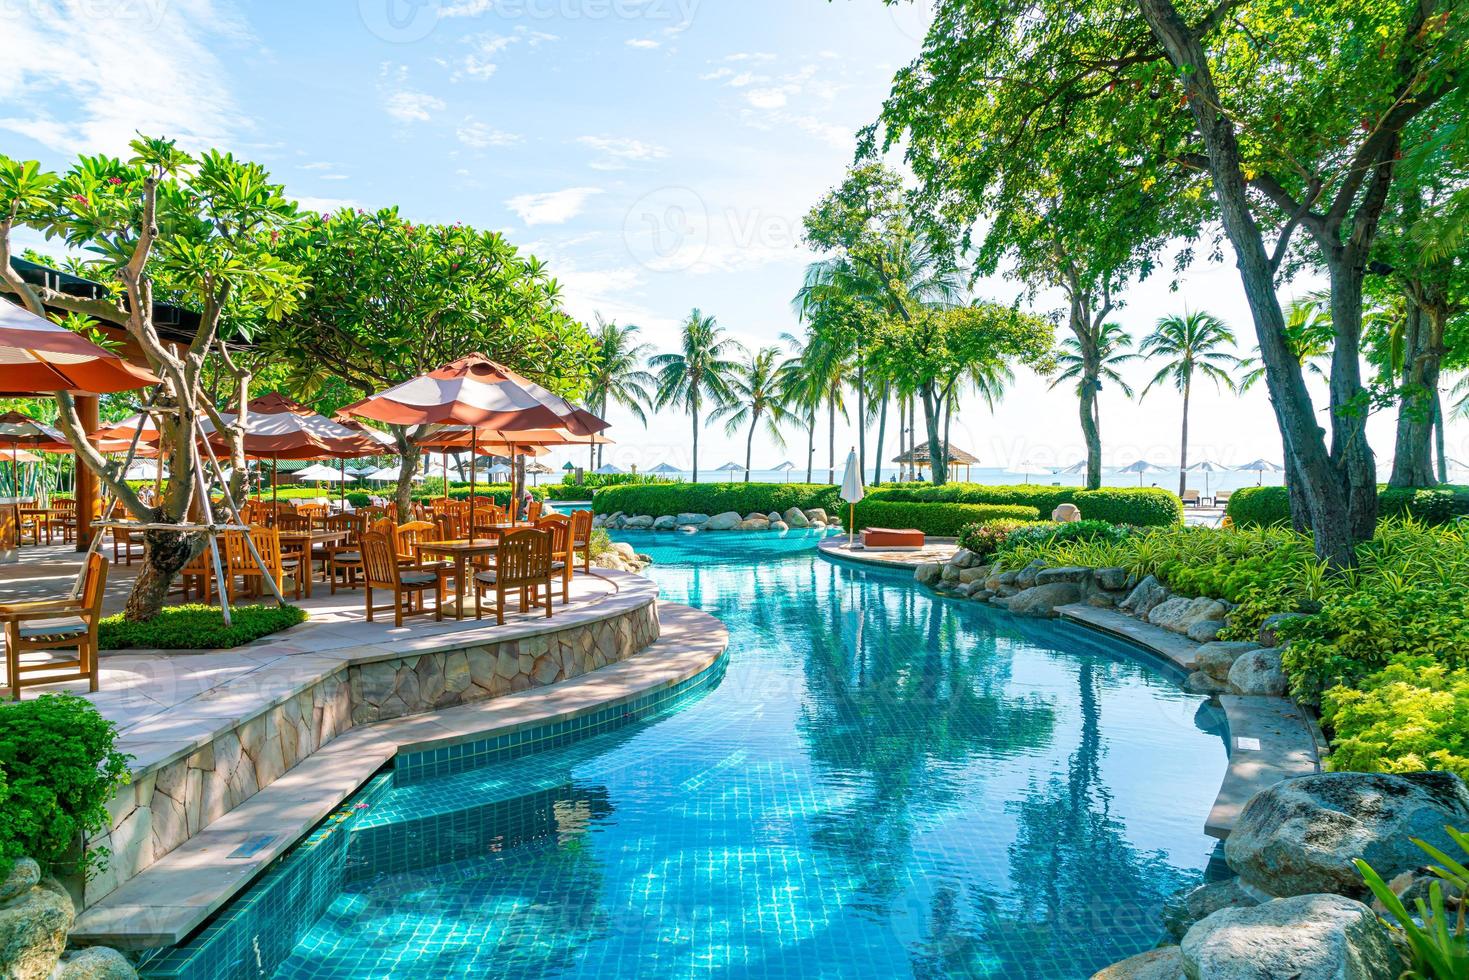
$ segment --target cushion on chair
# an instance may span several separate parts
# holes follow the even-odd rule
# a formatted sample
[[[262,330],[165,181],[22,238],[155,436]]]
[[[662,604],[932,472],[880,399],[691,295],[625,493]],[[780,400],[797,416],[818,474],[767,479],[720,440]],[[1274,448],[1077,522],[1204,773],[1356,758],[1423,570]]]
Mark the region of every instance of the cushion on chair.
[[[343,552],[338,552],[331,556],[333,561],[340,563],[359,563],[363,560],[360,552],[352,551],[345,551]]]
[[[475,574],[474,578],[476,581],[488,584],[495,584],[497,580],[495,571],[491,570],[485,570]]]
[[[46,637],[67,637],[81,635],[87,632],[87,624],[80,617],[68,616],[38,620],[23,621],[18,624],[19,634],[22,639],[38,639]]]
[[[553,561],[551,565],[551,570],[554,572],[563,571],[565,568],[565,563],[561,561]]]
[[[416,571],[405,571],[400,573],[399,578],[401,584],[407,586],[429,585],[433,584],[438,580],[438,576],[432,572]]]

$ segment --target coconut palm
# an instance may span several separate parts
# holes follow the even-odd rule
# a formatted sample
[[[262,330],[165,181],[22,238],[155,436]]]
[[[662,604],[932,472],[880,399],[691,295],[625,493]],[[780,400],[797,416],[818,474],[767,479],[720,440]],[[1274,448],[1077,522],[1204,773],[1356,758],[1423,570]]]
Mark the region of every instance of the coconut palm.
[[[782,388],[782,399],[793,418],[807,433],[805,477],[807,483],[811,482],[815,448],[815,432],[818,413],[825,395],[824,389],[819,385],[813,383],[814,374],[808,368],[805,356],[807,347],[800,338],[786,331],[780,337],[793,353],[780,365],[780,381]]]
[[[1183,397],[1179,490],[1180,497],[1186,489],[1188,457],[1188,414],[1192,386],[1197,372],[1230,390],[1234,388],[1228,371],[1239,364],[1239,358],[1221,348],[1235,344],[1234,334],[1222,320],[1208,312],[1186,310],[1183,314],[1164,317],[1157,321],[1153,331],[1141,340],[1140,353],[1146,359],[1163,358],[1166,362],[1143,390],[1142,397],[1155,387],[1171,382]]]
[[[1329,298],[1322,294],[1314,294],[1293,301],[1288,308],[1285,333],[1286,341],[1304,372],[1324,379],[1327,373],[1320,362],[1329,361],[1334,336],[1329,308]],[[1240,392],[1248,390],[1264,378],[1265,370],[1256,345],[1254,355],[1239,362],[1239,367],[1243,371],[1238,386]]]
[[[780,348],[771,346],[748,354],[746,360],[733,371],[728,384],[731,399],[711,412],[710,421],[724,419],[726,434],[731,435],[748,423],[744,480],[749,483],[754,435],[763,421],[767,433],[777,446],[784,448],[785,441],[779,427],[796,419],[786,407]]]
[[[614,403],[628,410],[646,427],[647,422],[644,406],[651,404],[656,381],[652,374],[642,368],[642,363],[652,349],[652,345],[635,340],[640,328],[635,325],[620,326],[614,322],[605,321],[600,314],[596,314],[596,327],[593,333],[594,349],[589,361],[590,379],[588,390],[588,407],[605,419],[609,405]],[[593,446],[592,469],[601,463],[602,446]]]
[[[1107,322],[1101,326],[1098,342],[1100,361],[1099,377],[1116,385],[1129,399],[1134,397],[1134,391],[1117,370],[1118,365],[1137,359],[1139,355],[1128,350],[1131,344],[1131,337],[1119,323]],[[1059,342],[1055,359],[1059,371],[1050,385],[1052,389],[1067,381],[1076,381],[1079,385],[1084,375],[1085,367],[1081,342],[1075,336],[1068,336]]]
[[[689,412],[692,424],[692,479],[698,482],[698,452],[701,410],[709,402],[715,410],[731,401],[730,378],[739,366],[731,357],[744,350],[736,340],[727,336],[712,315],[705,316],[695,307],[681,327],[680,350],[676,353],[658,354],[649,359],[649,366],[656,371],[656,407],[660,409],[675,405]]]

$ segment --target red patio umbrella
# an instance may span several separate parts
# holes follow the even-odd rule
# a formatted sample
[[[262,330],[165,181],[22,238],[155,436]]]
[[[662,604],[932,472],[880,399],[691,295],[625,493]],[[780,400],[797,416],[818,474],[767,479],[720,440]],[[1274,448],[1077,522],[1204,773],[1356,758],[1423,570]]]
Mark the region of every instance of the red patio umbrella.
[[[497,430],[502,434],[541,429],[564,429],[577,435],[590,436],[607,428],[609,424],[500,364],[476,352],[342,409],[346,413],[391,424],[410,425],[446,424],[471,426],[469,438],[471,451],[477,451],[480,428]],[[472,469],[470,525],[473,529],[475,473]]]
[[[79,394],[104,394],[136,389],[159,383],[151,372],[128,363],[119,355],[103,348],[77,333],[11,302],[0,302],[0,395],[20,395],[66,391]]]

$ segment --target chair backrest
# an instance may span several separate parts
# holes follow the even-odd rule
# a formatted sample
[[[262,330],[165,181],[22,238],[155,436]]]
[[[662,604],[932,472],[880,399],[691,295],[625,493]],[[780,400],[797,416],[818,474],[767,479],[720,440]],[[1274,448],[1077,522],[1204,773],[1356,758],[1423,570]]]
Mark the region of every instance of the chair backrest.
[[[86,610],[81,616],[94,630],[101,617],[101,612],[109,566],[105,558],[99,552],[92,552],[89,557],[84,573],[81,595],[81,605]]]
[[[1220,490],[1215,495],[1215,500],[1216,504],[1221,504],[1228,501],[1232,495],[1232,491],[1226,490]]]
[[[1197,504],[1200,499],[1200,492],[1195,489],[1186,489],[1180,499],[1185,503],[1192,503]]]
[[[277,530],[298,532],[309,531],[311,526],[310,517],[306,515],[281,511],[276,514],[274,526]]]
[[[359,543],[362,534],[366,528],[365,518],[360,514],[341,514],[329,516],[323,519],[323,525],[326,530],[348,532],[347,544],[354,545]]]
[[[428,521],[428,511],[424,504],[420,502],[413,502],[410,507],[410,514],[414,522]]]
[[[571,534],[574,544],[578,546],[584,545],[589,541],[592,529],[593,513],[588,510],[576,510],[571,515]]]
[[[550,552],[554,558],[565,561],[570,559],[572,544],[570,522],[564,515],[546,515],[538,520],[535,525],[537,529],[544,531],[551,536]]]
[[[543,510],[543,505],[541,501],[532,499],[528,506],[527,515],[527,519],[532,523],[536,523],[541,519]]]
[[[528,528],[504,534],[500,539],[495,561],[496,581],[497,586],[512,588],[543,581],[549,577],[551,558],[551,536],[544,531],[532,528]]]
[[[466,537],[464,530],[465,520],[455,515],[446,513],[437,515],[434,523],[440,540],[456,540]]]
[[[250,538],[266,569],[279,581],[283,575],[279,532],[274,528],[251,525]],[[229,531],[224,534],[226,557],[231,574],[260,574],[260,569],[245,542],[245,531]]]
[[[58,511],[67,512],[75,512],[76,508],[76,501],[72,498],[53,498],[52,503],[52,507]]]
[[[397,558],[392,537],[373,529],[362,536],[362,550],[364,575],[368,583],[373,586],[394,587],[399,581]]]
[[[396,533],[396,547],[400,557],[413,559],[417,557],[414,545],[420,541],[433,541],[439,532],[436,524],[426,521],[412,521],[398,527]]]

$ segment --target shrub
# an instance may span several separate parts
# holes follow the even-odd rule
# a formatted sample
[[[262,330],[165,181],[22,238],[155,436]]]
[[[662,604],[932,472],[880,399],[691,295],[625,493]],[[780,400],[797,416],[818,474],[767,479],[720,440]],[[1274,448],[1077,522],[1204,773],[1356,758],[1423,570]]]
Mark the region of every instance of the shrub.
[[[753,512],[764,514],[773,511],[783,512],[793,506],[805,509],[820,507],[831,513],[844,505],[837,499],[838,488],[832,485],[785,483],[741,483],[680,483],[613,486],[598,490],[593,499],[593,510],[599,514],[621,513],[656,517],[690,513],[714,514],[731,511],[744,515]]]
[[[99,647],[104,650],[135,648],[178,649],[225,649],[240,646],[259,638],[301,623],[308,617],[300,607],[264,605],[231,606],[232,624],[226,627],[218,607],[195,604],[167,606],[153,618],[143,622],[128,622],[119,614],[101,619],[98,631]]]
[[[957,543],[980,559],[986,559],[995,553],[1006,540],[1011,532],[1027,526],[1028,522],[1014,519],[1001,519],[966,525],[959,533]]]
[[[1411,772],[1432,769],[1450,770],[1469,780],[1469,670],[1453,669],[1426,656],[1397,658],[1383,669],[1361,679],[1355,687],[1339,686],[1328,690],[1323,697],[1323,720],[1333,728],[1335,737],[1329,763],[1333,770],[1380,772]]]
[[[1123,540],[1130,532],[1129,528],[1099,520],[1082,520],[1073,522],[1041,522],[1019,528],[1009,535],[1004,547],[1011,548],[1029,545],[1047,545],[1072,541],[1106,541],[1115,542]]]
[[[1448,523],[1458,516],[1469,515],[1469,486],[1445,486],[1430,488],[1403,488],[1383,487],[1379,488],[1379,520],[1410,518],[1425,524],[1439,525]],[[1233,494],[1226,508],[1226,513],[1236,525],[1247,527],[1285,526],[1291,523],[1288,489],[1277,486],[1243,488]]]
[[[381,488],[368,491],[352,491],[347,494],[348,501],[356,508],[370,505],[372,496],[392,501],[396,498],[396,485],[386,485]],[[443,481],[439,479],[430,479],[415,485],[410,498],[415,501],[426,501],[444,498]],[[498,506],[507,506],[512,492],[510,484],[475,484],[474,495],[491,497]],[[471,496],[469,483],[450,482],[449,499],[462,500]],[[547,500],[548,486],[528,486],[532,499]]]
[[[116,728],[85,699],[71,694],[50,694],[0,707],[0,861],[6,874],[16,858],[30,855],[46,868],[91,871],[103,865],[107,852],[93,850],[77,861],[75,842],[108,826],[110,819],[106,804],[118,787],[128,783],[128,757],[114,750]]]
[[[1291,519],[1288,490],[1284,487],[1274,486],[1246,487],[1233,492],[1226,506],[1226,514],[1237,527],[1273,527],[1290,525]]]
[[[893,501],[881,496],[870,496],[858,503],[855,510],[857,527],[915,528],[929,535],[955,537],[968,526],[994,520],[1032,521],[1038,518],[1038,511],[1034,507],[1010,505],[991,505],[960,503],[928,503]],[[847,515],[843,513],[843,525]]]
[[[1047,519],[1060,503],[1074,503],[1081,511],[1083,518],[1140,526],[1168,526],[1182,523],[1183,507],[1177,496],[1161,488],[1104,488],[1097,490],[1031,485],[990,486],[974,484],[953,483],[940,486],[917,484],[885,485],[872,491],[870,496],[893,501],[940,502],[1030,506]]]

